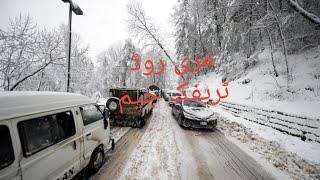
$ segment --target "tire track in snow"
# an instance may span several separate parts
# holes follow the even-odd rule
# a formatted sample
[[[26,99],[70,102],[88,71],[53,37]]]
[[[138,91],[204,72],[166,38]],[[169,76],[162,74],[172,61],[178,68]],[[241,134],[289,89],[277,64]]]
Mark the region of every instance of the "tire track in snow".
[[[96,175],[93,176],[93,179],[99,179],[103,180],[108,179],[117,179],[121,176],[123,168],[124,168],[130,156],[138,144],[141,138],[148,127],[150,123],[150,120],[148,119],[145,126],[141,129],[137,128],[133,128],[129,130],[126,134],[119,139],[115,146],[114,153],[111,153],[110,158],[106,160],[105,164],[104,165],[99,171]]]
[[[198,142],[196,137],[194,137],[198,135],[193,132],[189,131],[185,131],[186,137],[187,137],[192,148],[192,153],[195,158],[197,161],[197,171],[198,175],[201,180],[213,180],[214,178],[213,174],[210,171],[208,165],[204,156],[203,157],[201,150],[200,152],[198,148],[199,146],[199,142]]]
[[[235,145],[228,141],[224,135],[218,130],[213,131],[215,132],[203,131],[192,130],[182,129],[191,146],[193,155],[196,160],[197,170],[198,175],[200,179],[267,179],[274,179],[274,177],[264,170],[258,163],[239,148]]]
[[[167,108],[163,101],[159,101],[151,119],[150,118],[150,123],[148,128],[141,139],[136,149],[132,154],[126,166],[123,170],[123,175],[118,179],[181,179],[178,168],[178,162],[179,162],[176,151],[178,151],[175,140],[174,135],[174,131],[173,127],[168,124],[168,117],[166,109]]]

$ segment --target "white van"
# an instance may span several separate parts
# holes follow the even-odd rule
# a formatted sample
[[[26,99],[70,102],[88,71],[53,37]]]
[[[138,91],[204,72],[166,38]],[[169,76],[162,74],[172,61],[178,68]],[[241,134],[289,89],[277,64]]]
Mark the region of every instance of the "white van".
[[[103,165],[104,153],[110,146],[114,147],[114,141],[110,137],[110,128],[107,109],[103,109],[97,106],[94,101],[83,95],[69,93],[47,92],[0,92],[0,179],[11,179],[40,180],[45,179],[56,180],[69,179],[73,177],[84,168],[86,172],[94,173]]]

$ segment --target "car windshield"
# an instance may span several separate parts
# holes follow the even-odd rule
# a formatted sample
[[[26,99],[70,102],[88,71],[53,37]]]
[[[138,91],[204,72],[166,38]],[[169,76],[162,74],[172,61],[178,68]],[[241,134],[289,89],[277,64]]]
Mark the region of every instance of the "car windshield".
[[[183,105],[185,106],[192,107],[205,107],[204,103],[201,101],[184,101]]]
[[[179,93],[171,93],[171,96],[177,97],[175,96],[181,96],[181,94]]]

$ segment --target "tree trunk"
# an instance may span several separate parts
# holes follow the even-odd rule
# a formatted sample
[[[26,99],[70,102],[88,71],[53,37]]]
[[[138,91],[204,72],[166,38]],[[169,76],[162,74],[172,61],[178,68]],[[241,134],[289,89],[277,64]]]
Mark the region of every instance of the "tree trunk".
[[[41,74],[40,82],[39,83],[37,91],[40,91],[42,84],[43,77],[44,75],[44,71],[42,71]]]
[[[273,16],[277,26],[279,30],[279,32],[281,39],[282,44],[284,53],[284,55],[285,59],[284,57],[286,67],[287,79],[287,89],[289,86],[290,75],[289,72],[289,68],[287,56],[287,51],[286,40],[284,35],[283,30],[278,17],[277,14],[273,14],[275,15]],[[271,8],[273,12],[274,10],[270,2],[269,1],[270,8]]]
[[[278,77],[278,73],[275,66],[274,60],[273,49],[272,38],[268,29],[267,27],[266,30],[268,36],[270,48],[271,59],[274,72],[275,76]]]
[[[320,17],[319,17],[314,14],[307,11],[300,6],[296,0],[287,0],[290,5],[303,16],[307,19],[316,24],[319,26],[320,26]]]

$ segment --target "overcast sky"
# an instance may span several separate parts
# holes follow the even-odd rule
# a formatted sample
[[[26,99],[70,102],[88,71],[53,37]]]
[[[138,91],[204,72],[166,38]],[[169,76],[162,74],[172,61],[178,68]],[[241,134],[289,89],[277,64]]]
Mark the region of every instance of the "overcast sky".
[[[131,36],[126,25],[126,20],[128,17],[126,10],[126,5],[131,0],[74,0],[81,8],[84,12],[83,16],[77,16],[73,13],[73,20],[72,25],[73,31],[80,34],[84,43],[89,43],[90,47],[89,55],[94,59],[98,53],[108,48],[108,46],[131,37]],[[42,27],[51,28],[57,27],[62,23],[67,24],[68,20],[68,5],[59,0],[1,0],[0,5],[0,10],[1,14],[0,19],[0,28],[5,29],[8,23],[10,17],[14,17],[21,13],[24,15],[29,14],[41,29]],[[173,7],[177,0],[141,0],[143,7],[146,11],[147,16],[155,19],[157,24],[161,29],[163,31],[166,42],[170,47],[167,47],[173,52],[173,39],[168,37],[173,31],[173,26],[170,20],[171,15],[173,12]]]

